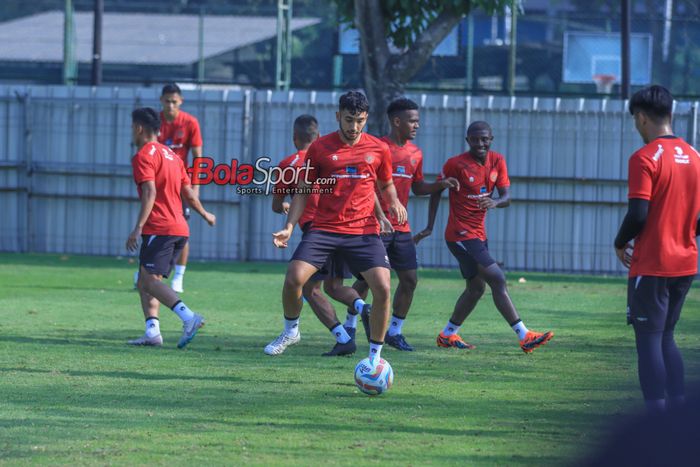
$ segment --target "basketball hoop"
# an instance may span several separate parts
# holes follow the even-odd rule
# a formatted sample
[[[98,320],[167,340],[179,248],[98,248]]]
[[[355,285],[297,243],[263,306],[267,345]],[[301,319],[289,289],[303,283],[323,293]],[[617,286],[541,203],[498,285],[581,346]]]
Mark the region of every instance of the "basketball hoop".
[[[598,93],[605,94],[611,94],[612,88],[616,80],[616,76],[608,74],[597,74],[592,76],[593,81],[595,82],[596,88]]]

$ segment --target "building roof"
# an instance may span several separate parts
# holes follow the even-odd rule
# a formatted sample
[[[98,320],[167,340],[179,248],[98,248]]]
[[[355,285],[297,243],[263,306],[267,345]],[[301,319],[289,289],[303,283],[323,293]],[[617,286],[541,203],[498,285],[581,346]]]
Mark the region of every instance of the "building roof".
[[[199,15],[140,14],[128,13],[105,13],[103,19],[103,62],[115,64],[181,65],[195,63],[199,57]],[[0,61],[18,61],[63,62],[63,41],[64,13],[60,11],[50,11],[6,22],[0,23]],[[209,57],[276,37],[277,18],[269,16],[206,16],[204,18],[204,57]],[[92,62],[93,12],[75,12],[74,17],[76,44],[76,57],[79,62]],[[297,30],[321,22],[318,18],[292,18],[292,30]]]

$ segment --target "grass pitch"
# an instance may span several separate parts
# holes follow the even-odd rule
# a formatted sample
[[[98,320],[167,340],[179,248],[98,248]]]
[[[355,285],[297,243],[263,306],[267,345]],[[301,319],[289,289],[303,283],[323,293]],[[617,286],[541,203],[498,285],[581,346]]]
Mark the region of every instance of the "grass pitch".
[[[333,340],[305,305],[301,322],[302,341],[279,358],[266,356],[261,350],[282,329],[280,294],[284,264],[193,263],[188,267],[183,298],[189,306],[205,315],[208,324],[184,352],[174,348],[180,333],[179,319],[169,310],[161,309],[161,328],[165,341],[163,349],[130,348],[124,342],[144,332],[137,294],[130,289],[134,266],[127,259],[37,255],[0,255],[0,463],[6,464],[309,465],[391,464],[396,465],[462,465],[569,464],[598,447],[610,432],[610,424],[641,408],[632,330],[625,325],[625,280],[619,278],[573,277],[523,273],[509,275],[510,292],[527,326],[539,330],[554,329],[554,341],[530,355],[522,354],[513,333],[494,308],[488,291],[461,331],[464,338],[478,347],[470,352],[436,348],[434,340],[448,318],[464,283],[455,271],[421,271],[417,294],[403,332],[417,352],[403,354],[387,347],[382,353],[395,370],[395,385],[387,395],[371,398],[354,388],[353,368],[368,350],[364,342],[352,358],[323,358],[319,355],[332,347]],[[700,374],[700,291],[697,286],[690,292],[677,333],[689,382]],[[342,321],[345,310],[337,306]]]

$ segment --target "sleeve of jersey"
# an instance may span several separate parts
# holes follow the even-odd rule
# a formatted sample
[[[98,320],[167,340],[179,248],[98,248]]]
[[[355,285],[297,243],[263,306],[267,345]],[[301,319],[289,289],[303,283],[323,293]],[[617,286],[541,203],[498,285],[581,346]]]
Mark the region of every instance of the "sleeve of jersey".
[[[416,182],[420,182],[424,181],[423,166],[423,161],[422,157],[421,157],[418,162],[414,175],[414,181]]]
[[[643,157],[639,154],[635,154],[630,158],[628,168],[629,180],[628,185],[629,189],[628,198],[634,198],[650,200],[652,191],[653,169],[652,162],[647,158]]]
[[[147,154],[140,151],[134,158],[133,168],[133,172],[135,183],[138,185],[147,181],[154,181],[155,179],[154,155]]]
[[[191,125],[191,147],[201,147],[203,144],[200,128],[199,124],[197,120],[193,118]]]
[[[510,182],[508,174],[507,166],[505,161],[502,157],[499,161],[498,174],[498,178],[495,185],[499,188],[510,187]]]
[[[381,156],[381,163],[377,170],[377,178],[382,181],[387,182],[392,180],[392,164],[391,153],[388,147],[386,146],[382,149]]]
[[[304,171],[300,173],[300,181],[307,181],[312,184],[319,177],[318,154],[318,149],[319,145],[316,143],[312,143],[307,152],[305,161],[303,166],[309,166],[308,171]]]

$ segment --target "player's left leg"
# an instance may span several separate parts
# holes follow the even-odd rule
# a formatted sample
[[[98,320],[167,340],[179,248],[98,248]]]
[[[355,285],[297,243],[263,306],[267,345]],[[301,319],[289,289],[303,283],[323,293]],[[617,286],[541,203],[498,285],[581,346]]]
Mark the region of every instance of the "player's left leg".
[[[352,287],[345,286],[343,280],[353,278],[352,272],[339,253],[334,253],[331,258],[330,271],[329,277],[324,282],[324,290],[328,296],[341,303],[347,306],[347,310],[346,319],[343,326],[354,341],[357,324],[357,318],[361,313],[364,321],[366,315],[368,317],[372,306],[364,301],[364,297],[360,297],[357,291]]]
[[[407,343],[402,332],[403,325],[409,311],[417,284],[417,255],[411,232],[394,232],[390,237],[390,242],[384,241],[391,268],[396,271],[399,283],[394,295],[393,306],[393,311],[390,321],[390,325],[385,340],[387,344],[399,350],[406,351],[413,351],[413,347]]]
[[[171,287],[175,292],[180,293],[184,293],[184,276],[188,259],[189,253],[189,241],[188,241],[182,251],[174,267],[174,274],[171,283]]]
[[[326,298],[321,290],[322,280],[315,280],[313,276],[303,287],[303,295],[321,323],[328,328],[331,333],[336,339],[336,343],[332,350],[321,355],[324,356],[335,356],[350,355],[354,353],[356,349],[354,340],[339,321],[334,308],[330,301]]]
[[[684,405],[684,366],[682,356],[675,342],[674,335],[675,326],[679,319],[686,296],[692,284],[694,276],[689,276],[669,279],[668,290],[669,288],[669,295],[668,314],[665,325],[662,338],[662,350],[666,373],[666,405],[668,409],[678,409]]]
[[[143,290],[139,290],[141,304],[145,320],[145,333],[142,337],[126,342],[130,345],[161,346],[163,342],[159,326],[159,303],[157,299]],[[143,274],[147,274],[144,270]]]

